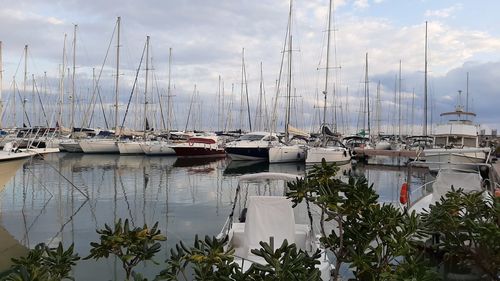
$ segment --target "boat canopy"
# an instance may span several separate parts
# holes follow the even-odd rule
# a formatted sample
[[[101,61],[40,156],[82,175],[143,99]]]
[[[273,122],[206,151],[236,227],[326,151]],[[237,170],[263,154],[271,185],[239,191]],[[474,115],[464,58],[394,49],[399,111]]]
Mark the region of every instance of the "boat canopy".
[[[261,248],[259,244],[260,241],[269,242],[271,235],[274,240],[274,245],[281,245],[285,239],[291,244],[295,242],[295,219],[291,201],[285,197],[271,196],[250,196],[248,204],[247,219],[245,223],[245,233],[246,245],[249,249],[257,249]]]

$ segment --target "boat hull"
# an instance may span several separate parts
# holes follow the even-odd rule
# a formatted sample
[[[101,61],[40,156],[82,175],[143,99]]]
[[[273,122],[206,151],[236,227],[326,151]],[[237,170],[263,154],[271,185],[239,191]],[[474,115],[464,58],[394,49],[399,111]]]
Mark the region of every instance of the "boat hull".
[[[431,148],[431,150],[425,150],[425,160],[428,167],[431,172],[436,172],[442,169],[469,170],[474,169],[475,166],[470,164],[484,163],[486,158],[486,153],[482,151],[474,152],[462,152],[464,153],[450,151],[450,152],[443,151],[441,150],[433,152]]]
[[[115,140],[98,140],[100,141],[94,140],[86,140],[80,142],[80,145],[84,153],[106,153],[112,154],[119,153],[119,150]]]
[[[268,160],[269,158],[269,148],[267,147],[226,147],[225,150],[231,159],[236,161],[257,160]]]
[[[305,159],[305,155],[306,153],[305,148],[297,145],[293,145],[291,146],[278,146],[269,148],[269,163],[278,163],[299,162],[303,162]]]
[[[226,157],[226,154],[224,150],[219,148],[206,147],[186,146],[174,146],[173,149],[178,157],[185,158],[193,158],[200,157],[198,158],[207,157],[217,157],[221,158]]]
[[[120,154],[144,154],[143,150],[141,146],[141,143],[137,142],[118,142],[117,144],[119,151]]]
[[[171,147],[169,143],[165,142],[147,142],[141,144],[141,148],[143,152],[147,155],[176,155],[175,150]]]
[[[74,153],[79,153],[83,152],[83,151],[78,142],[74,142],[70,143],[69,142],[67,143],[59,143],[59,148],[62,152],[63,151]]]
[[[321,163],[323,159],[328,163],[335,163],[339,165],[346,164],[351,161],[351,156],[348,150],[344,148],[340,147],[312,147],[307,150],[305,162],[309,164]]]

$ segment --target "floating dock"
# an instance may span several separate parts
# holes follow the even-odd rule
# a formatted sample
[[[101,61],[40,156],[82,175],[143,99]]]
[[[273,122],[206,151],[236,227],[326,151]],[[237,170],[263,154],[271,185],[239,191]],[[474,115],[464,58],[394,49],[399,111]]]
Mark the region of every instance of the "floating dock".
[[[400,157],[412,158],[416,158],[417,157],[418,151],[408,150],[383,150],[373,149],[355,148],[354,151],[356,153],[356,157],[360,158],[376,156]],[[420,152],[420,156],[424,156],[424,152]]]

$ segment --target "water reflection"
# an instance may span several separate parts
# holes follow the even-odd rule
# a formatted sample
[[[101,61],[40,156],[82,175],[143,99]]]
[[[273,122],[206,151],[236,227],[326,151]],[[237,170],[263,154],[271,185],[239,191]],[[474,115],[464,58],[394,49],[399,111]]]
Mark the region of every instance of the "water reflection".
[[[160,230],[168,236],[156,260],[161,261],[169,256],[167,249],[181,239],[189,243],[196,235],[217,235],[230,211],[236,191],[237,175],[261,172],[278,172],[305,175],[306,166],[300,163],[272,164],[257,162],[240,162],[227,159],[201,159],[191,160],[168,157],[68,154],[61,153],[48,155],[43,159],[35,159],[21,163],[11,169],[11,175],[4,187],[0,192],[0,226],[22,246],[31,247],[41,242],[56,245],[60,240],[66,247],[74,242],[76,251],[82,256],[89,254],[89,243],[99,238],[95,230],[120,218],[129,219],[132,225],[152,224],[158,220]],[[346,179],[349,174],[365,174],[374,185],[383,202],[398,201],[400,185],[405,178],[406,168],[401,169],[364,165],[349,165],[340,166],[340,176]],[[73,272],[77,280],[92,280],[98,275],[100,279],[124,280],[120,267],[115,258],[101,261],[79,261]],[[151,279],[160,269],[156,264],[144,264],[139,270]],[[1,175],[8,170],[1,168]],[[0,251],[1,256],[8,255]]]

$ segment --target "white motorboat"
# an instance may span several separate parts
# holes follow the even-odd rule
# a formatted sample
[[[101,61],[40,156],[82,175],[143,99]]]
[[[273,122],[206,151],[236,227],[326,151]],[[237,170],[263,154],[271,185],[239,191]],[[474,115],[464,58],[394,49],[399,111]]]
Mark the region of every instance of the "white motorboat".
[[[471,168],[471,164],[481,163],[485,163],[489,162],[489,156],[491,152],[491,148],[451,148],[449,149],[443,148],[441,149],[432,149],[424,150],[426,164],[431,172],[436,172],[442,169],[455,169],[466,170]]]
[[[274,173],[260,173],[241,176],[238,183],[237,192],[231,213],[217,238],[221,240],[227,239],[228,243],[226,247],[231,247],[235,249],[235,261],[245,270],[255,263],[262,264],[267,263],[264,259],[251,253],[251,249],[261,249],[260,242],[272,243],[276,249],[286,239],[289,244],[295,243],[298,248],[309,253],[314,253],[317,249],[321,249],[321,255],[316,266],[321,272],[321,280],[330,280],[333,264],[322,248],[315,230],[310,226],[314,225],[312,219],[308,222],[306,207],[300,204],[293,209],[291,200],[283,196],[286,190],[284,186],[280,196],[259,196],[247,195],[253,191],[247,186],[248,190],[242,191],[242,185],[246,183],[266,183],[266,186],[271,181],[280,181],[287,182],[296,180],[299,176],[290,174]],[[234,216],[238,211],[240,215],[235,220]]]
[[[416,188],[408,187],[409,190],[402,190],[401,193],[408,192],[407,202],[399,202],[404,206],[408,207],[409,211],[414,211],[418,214],[430,209],[430,205],[434,205],[439,202],[440,198],[450,191],[453,186],[456,189],[461,188],[466,192],[479,191],[483,191],[483,179],[480,174],[479,170],[476,165],[476,171],[472,171],[471,166],[467,171],[463,171],[444,169],[439,170],[435,180],[426,183]]]
[[[278,137],[274,134],[263,132],[252,132],[241,136],[240,138],[234,141],[226,143],[225,150],[231,159],[236,161],[243,160],[269,160],[269,148],[279,144]]]

